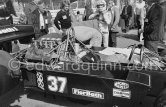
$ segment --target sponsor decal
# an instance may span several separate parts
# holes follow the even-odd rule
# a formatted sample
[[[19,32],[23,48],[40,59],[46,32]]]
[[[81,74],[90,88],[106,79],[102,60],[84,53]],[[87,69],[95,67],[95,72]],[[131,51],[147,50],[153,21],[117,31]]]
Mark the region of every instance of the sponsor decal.
[[[36,73],[37,80],[37,84],[38,88],[41,88],[39,89],[46,90],[44,88],[44,84],[43,79],[44,81],[43,76],[43,74],[39,72]]]
[[[0,29],[0,34],[3,34],[12,32],[19,31],[16,27],[10,27],[12,28],[8,28]]]
[[[76,95],[89,97],[94,98],[100,99],[104,99],[104,93],[92,91],[80,89],[72,88],[72,94]]]
[[[123,89],[128,89],[129,88],[129,84],[122,82],[115,82],[114,85],[116,88]]]
[[[118,97],[122,98],[131,99],[131,91],[127,90],[117,89],[113,89],[113,95],[114,97]]]

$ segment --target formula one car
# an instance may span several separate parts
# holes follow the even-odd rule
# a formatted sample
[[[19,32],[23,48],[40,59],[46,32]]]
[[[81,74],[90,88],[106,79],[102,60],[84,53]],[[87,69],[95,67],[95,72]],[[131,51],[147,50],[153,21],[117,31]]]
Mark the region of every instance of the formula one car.
[[[29,86],[38,88],[41,91],[46,94],[50,94],[64,96],[79,99],[99,102],[110,103],[111,106],[126,107],[133,107],[137,106],[146,95],[153,95],[158,96],[155,102],[155,107],[163,107],[165,100],[165,62],[165,58],[162,57],[148,50],[142,46],[138,46],[134,45],[127,48],[112,48],[92,47],[91,49],[87,48],[85,44],[78,40],[73,32],[73,30],[69,30],[66,40],[62,42],[61,35],[57,34],[46,35],[33,42],[29,47],[25,49],[15,53],[11,53],[9,60],[7,61],[12,75],[16,74],[16,75],[20,74],[23,78],[25,83],[25,88]],[[5,55],[1,51],[2,55]]]
[[[64,96],[77,99],[100,102],[108,103],[112,106],[117,107],[136,107],[140,102],[146,95],[151,86],[151,80],[150,75],[143,72],[138,72],[134,70],[129,70],[133,67],[134,69],[134,62],[138,61],[132,59],[141,59],[138,52],[142,52],[134,46],[133,48],[124,49],[116,48],[108,48],[104,49],[94,47],[92,50],[88,48],[80,41],[75,38],[74,34],[69,31],[68,35],[66,40],[62,42],[55,37],[57,34],[50,36],[45,36],[34,42],[26,49],[22,50],[19,52],[12,54],[14,58],[10,61],[10,65],[18,64],[16,68],[18,67],[22,73],[23,78],[25,81],[25,87],[29,86],[33,86],[37,88],[45,93],[56,95]],[[142,68],[145,69],[145,66]],[[136,65],[140,67],[140,65]]]

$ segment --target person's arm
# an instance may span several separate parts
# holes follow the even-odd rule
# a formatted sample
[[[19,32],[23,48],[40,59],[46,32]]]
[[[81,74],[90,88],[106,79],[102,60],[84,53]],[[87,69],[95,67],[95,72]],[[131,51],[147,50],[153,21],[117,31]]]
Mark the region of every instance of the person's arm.
[[[132,7],[133,6],[129,5],[129,18],[133,17],[132,16]]]
[[[121,18],[124,18],[123,15],[124,17],[125,11],[126,6],[124,6],[122,10],[121,16],[123,17]]]
[[[152,6],[153,10],[149,10],[153,12],[152,13],[150,17],[147,21],[145,19],[145,26],[144,30],[145,34],[151,34],[158,26],[160,22],[160,19],[159,19],[161,12],[161,8],[158,6],[157,6],[153,8]]]
[[[58,30],[60,30],[61,29],[58,22],[61,16],[62,15],[58,12],[54,20],[54,23]]]
[[[146,11],[144,7],[143,9],[142,7],[141,12],[140,18],[141,26],[142,31],[144,28],[144,22],[145,24],[144,20],[146,15]]]
[[[95,19],[95,17],[99,14],[97,13],[93,13],[95,14],[91,14],[88,19],[91,20]]]
[[[77,22],[77,18],[73,10],[71,8],[69,11],[70,17],[72,22]]]
[[[112,19],[112,15],[110,11],[109,11],[105,14],[104,15],[104,21],[107,22],[105,23],[109,25],[111,23]]]
[[[160,23],[161,20],[160,19],[162,12],[162,10],[160,6],[158,5],[156,5],[156,9],[155,7],[152,13],[154,13],[152,15],[151,24],[153,27],[153,29],[156,29]]]

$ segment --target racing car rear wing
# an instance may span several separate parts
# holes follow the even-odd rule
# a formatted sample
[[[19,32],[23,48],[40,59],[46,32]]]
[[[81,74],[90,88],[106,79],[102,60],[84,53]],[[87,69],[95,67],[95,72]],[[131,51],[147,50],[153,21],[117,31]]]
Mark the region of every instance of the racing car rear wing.
[[[22,38],[25,37],[31,36],[35,34],[34,31],[34,30],[33,26],[29,25],[8,25],[4,26],[0,26],[0,42],[9,41]]]

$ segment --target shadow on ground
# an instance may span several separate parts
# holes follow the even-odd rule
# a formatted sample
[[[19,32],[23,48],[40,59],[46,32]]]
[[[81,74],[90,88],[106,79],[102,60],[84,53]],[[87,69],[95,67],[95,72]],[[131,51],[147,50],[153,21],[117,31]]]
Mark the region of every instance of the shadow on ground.
[[[45,97],[43,92],[39,92],[38,90],[38,92],[34,90],[28,89],[30,90],[25,91],[27,92],[27,98],[30,99],[40,101],[46,103],[44,104],[38,104],[39,107],[44,107],[48,106],[48,104],[52,107],[52,105],[56,105],[54,106],[59,105],[56,107],[109,107],[109,105],[107,104],[100,104],[102,103],[97,104],[93,102],[86,101],[73,99],[65,97],[58,96],[54,96],[49,94],[45,95],[47,96]]]
[[[138,34],[137,30],[131,30],[126,33],[120,33],[116,36],[119,37],[123,37],[124,38],[133,40],[138,41]]]
[[[3,96],[0,97],[0,107],[22,107],[18,105],[11,105],[12,103],[16,101],[20,102],[21,95],[25,94],[24,93],[23,89],[22,88],[22,83],[20,83],[20,84],[10,91]]]

